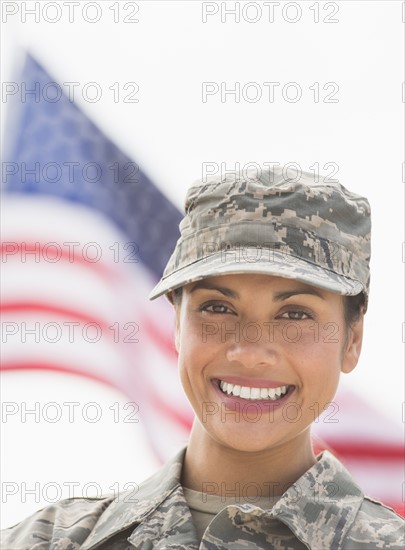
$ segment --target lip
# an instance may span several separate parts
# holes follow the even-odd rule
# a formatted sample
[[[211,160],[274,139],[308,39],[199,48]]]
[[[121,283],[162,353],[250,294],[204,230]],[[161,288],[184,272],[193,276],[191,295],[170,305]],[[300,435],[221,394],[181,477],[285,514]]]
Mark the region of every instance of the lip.
[[[281,385],[288,386],[288,391],[284,396],[277,400],[265,399],[261,399],[257,400],[253,399],[246,399],[223,393],[219,386],[220,380],[228,381],[221,378],[210,379],[214,390],[224,404],[227,409],[233,410],[239,412],[244,412],[245,408],[252,404],[263,413],[270,412],[284,404],[288,401],[295,390],[295,386],[283,383]],[[258,387],[271,387],[271,386],[255,386]],[[238,377],[227,377],[234,379]],[[270,381],[266,381],[267,384]],[[272,386],[275,387],[279,386]]]
[[[270,380],[261,378],[230,376],[224,375],[226,376],[219,376],[211,380],[219,380],[236,385],[248,387],[265,388],[276,388],[284,386],[292,386],[289,383],[281,381]]]

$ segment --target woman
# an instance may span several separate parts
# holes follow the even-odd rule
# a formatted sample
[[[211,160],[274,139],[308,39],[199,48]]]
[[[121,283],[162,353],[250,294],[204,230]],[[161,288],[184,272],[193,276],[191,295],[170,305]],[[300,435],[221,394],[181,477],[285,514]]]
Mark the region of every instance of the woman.
[[[337,184],[313,184],[310,174],[303,174],[299,180],[285,180],[281,171],[268,169],[235,177],[195,183],[188,191],[180,237],[162,278],[149,297],[153,299],[164,294],[175,307],[176,325],[175,338],[181,382],[196,415],[188,445],[140,486],[134,498],[67,499],[45,509],[5,532],[5,548],[128,549],[302,549],[402,549],[404,545],[404,522],[394,511],[365,496],[339,461],[328,450],[315,457],[310,434],[311,424],[334,398],[341,372],[348,373],[358,364],[369,292],[370,212],[368,201]]]

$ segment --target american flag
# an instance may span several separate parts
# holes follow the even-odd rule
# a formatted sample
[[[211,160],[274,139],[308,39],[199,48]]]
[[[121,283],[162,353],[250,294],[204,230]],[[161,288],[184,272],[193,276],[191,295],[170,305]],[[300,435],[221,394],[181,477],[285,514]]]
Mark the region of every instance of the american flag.
[[[135,163],[128,157],[63,93],[54,101],[50,89],[58,91],[57,84],[36,60],[28,54],[21,79],[27,90],[32,90],[11,114],[14,138],[3,160],[2,172],[3,194],[2,261],[3,265],[2,312],[2,370],[27,369],[53,370],[89,377],[115,387],[139,406],[140,416],[157,457],[162,463],[186,443],[194,415],[182,391],[177,373],[176,354],[173,343],[174,313],[164,298],[149,303],[147,296],[159,278],[179,235],[178,227],[182,215]],[[403,444],[401,435],[392,424],[348,389],[343,387],[338,393],[332,405],[314,424],[315,449],[331,448],[349,469],[367,494],[386,503],[402,513]]]
[[[3,163],[3,215],[2,246],[3,276],[2,315],[3,344],[2,369],[51,369],[89,377],[114,386],[139,405],[139,415],[145,425],[155,451],[161,460],[173,454],[185,442],[192,422],[193,414],[180,386],[173,343],[174,315],[165,299],[151,303],[146,297],[159,278],[178,237],[181,214],[134,162],[119,150],[65,94],[57,101],[50,101],[52,85],[57,91],[57,84],[31,56],[27,57],[21,81],[28,90],[34,90],[11,114],[15,137]]]

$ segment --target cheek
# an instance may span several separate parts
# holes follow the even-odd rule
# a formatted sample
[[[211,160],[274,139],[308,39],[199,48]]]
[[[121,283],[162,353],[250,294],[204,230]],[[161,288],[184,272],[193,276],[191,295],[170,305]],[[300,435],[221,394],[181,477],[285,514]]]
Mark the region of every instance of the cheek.
[[[185,357],[195,353],[201,346],[202,341],[200,328],[189,323],[185,322],[181,331],[178,338],[179,348],[179,356]]]
[[[330,356],[330,358],[340,355],[344,341],[344,335],[339,328],[339,324],[335,322],[315,323],[307,323],[289,322],[279,328],[277,335],[278,339],[288,351],[311,356],[312,358]]]
[[[303,385],[310,393],[316,393],[328,395],[335,392],[339,380],[342,363],[342,343],[336,335],[332,337],[332,333],[330,329],[315,332],[312,330],[307,330],[303,328],[300,334],[300,338],[296,337],[296,341],[293,341],[293,330],[291,330],[288,336],[291,341],[287,341],[286,337],[283,338],[283,352],[293,366],[298,376],[302,379]]]
[[[322,412],[327,408],[328,404],[332,402],[336,393],[339,382],[341,370],[340,345],[336,344],[319,343],[306,349],[302,361],[301,368],[298,368],[299,374],[303,384],[303,390],[307,400],[307,404],[311,410],[315,407]]]
[[[178,361],[180,377],[183,384],[189,384],[193,378],[200,375],[205,366],[213,356],[215,352],[215,348],[210,340],[205,337],[201,325],[194,323],[194,324],[186,321],[183,325],[183,329],[178,338]]]
[[[224,342],[223,328],[224,323],[218,322],[214,322],[210,320],[203,320],[198,316],[192,312],[184,316],[181,323],[182,328],[180,336],[181,353],[188,356],[192,353],[196,354],[200,353],[204,355],[208,354],[219,345]]]

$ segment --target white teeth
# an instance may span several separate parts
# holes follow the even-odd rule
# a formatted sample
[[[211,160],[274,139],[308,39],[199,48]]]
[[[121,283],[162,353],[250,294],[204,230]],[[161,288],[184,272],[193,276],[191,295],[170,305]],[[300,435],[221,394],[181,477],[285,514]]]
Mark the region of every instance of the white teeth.
[[[247,387],[236,385],[222,381],[220,381],[220,387],[225,394],[231,395],[238,396],[245,399],[264,400],[262,399],[271,400],[276,400],[287,393],[288,386],[284,386],[276,388],[265,388]]]
[[[260,389],[258,388],[251,388],[250,393],[250,397],[251,399],[255,399],[260,398]]]
[[[240,396],[242,398],[250,399],[250,388],[248,387],[241,387]]]

